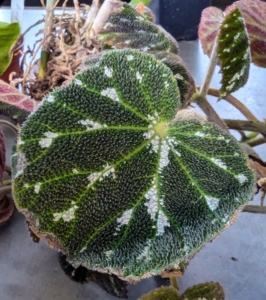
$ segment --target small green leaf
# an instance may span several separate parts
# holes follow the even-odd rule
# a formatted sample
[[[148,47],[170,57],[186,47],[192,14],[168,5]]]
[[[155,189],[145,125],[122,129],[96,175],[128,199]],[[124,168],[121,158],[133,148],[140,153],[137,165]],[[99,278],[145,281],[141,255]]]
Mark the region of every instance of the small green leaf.
[[[17,150],[17,156],[13,157],[14,175],[13,193],[18,208],[31,217],[37,231],[52,242],[54,247],[68,254],[69,260],[95,270],[104,270],[129,280],[151,274],[159,274],[165,269],[175,267],[197,252],[208,240],[212,239],[234,219],[235,212],[252,197],[254,185],[254,175],[247,165],[247,158],[237,142],[228,134],[213,124],[206,123],[203,118],[192,117],[186,110],[181,110],[180,94],[176,80],[172,71],[152,55],[132,50],[106,51],[94,66],[83,71],[69,85],[53,91],[23,125]]]
[[[99,39],[104,42],[104,44],[115,49],[121,49],[128,48],[141,50],[145,52],[152,51],[166,51],[178,54],[178,44],[172,36],[159,27],[147,20],[147,18],[139,13],[130,5],[124,4],[121,12],[112,14],[99,34]]]
[[[221,27],[218,39],[218,57],[221,62],[222,84],[221,91],[221,98],[237,90],[244,85],[247,81],[249,73],[250,61],[249,43],[242,15],[239,9],[237,8],[229,13],[226,17]]]
[[[153,1],[151,0],[133,0],[129,3],[132,5],[136,5],[142,3],[146,6],[147,6]]]
[[[152,52],[152,53],[155,57],[157,59],[164,63],[166,66],[170,68],[173,73],[175,78],[176,78],[180,94],[180,99],[182,103],[183,106],[187,106],[186,105],[189,101],[190,100],[192,95],[196,92],[196,86],[194,81],[183,61],[179,56],[172,53],[166,52],[160,51],[162,52]]]
[[[177,290],[172,287],[163,287],[163,286],[161,287],[156,289],[147,294],[143,295],[139,300],[179,300],[179,296]]]
[[[223,300],[225,299],[225,295],[222,286],[218,283],[210,282],[209,282],[201,284],[195,285],[187,289],[182,295],[180,299],[181,300],[197,300],[201,299],[210,300]]]
[[[13,23],[9,24],[9,23],[0,22],[0,76],[3,74],[10,64],[12,59],[13,53],[12,55],[12,50],[15,45],[18,38],[20,34],[20,28],[19,23]]]

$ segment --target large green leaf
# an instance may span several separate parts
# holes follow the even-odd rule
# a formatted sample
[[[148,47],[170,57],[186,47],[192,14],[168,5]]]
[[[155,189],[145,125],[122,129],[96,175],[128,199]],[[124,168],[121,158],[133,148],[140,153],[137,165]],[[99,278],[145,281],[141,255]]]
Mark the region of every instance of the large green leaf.
[[[9,23],[0,22],[0,76],[3,74],[10,64],[13,56],[12,51],[12,49],[15,45],[18,38],[20,34],[20,28],[19,23],[13,23],[9,24]]]
[[[254,175],[247,165],[247,157],[234,139],[214,125],[201,120],[185,120],[182,111],[178,113],[180,117],[171,122],[181,105],[177,82],[171,70],[153,56],[139,51],[123,50],[106,52],[97,64],[77,75],[71,84],[53,91],[22,126],[17,154],[13,159],[14,195],[17,206],[31,219],[38,232],[49,240],[50,245],[68,254],[69,260],[79,262],[91,269],[104,270],[121,276],[140,277],[146,273],[159,273],[167,267],[178,268],[180,261],[187,259],[231,222],[236,211],[253,196]]]
[[[222,83],[221,92],[221,98],[237,90],[244,85],[247,81],[249,73],[250,61],[249,42],[242,15],[239,9],[235,8],[227,15],[222,25],[219,33],[218,42],[218,56],[221,62]]]
[[[147,52],[148,51],[165,51],[174,53],[178,53],[178,44],[173,37],[162,28],[152,23],[143,15],[139,13],[130,5],[124,3],[123,8],[120,12],[112,14],[99,34],[99,39],[109,46],[115,49],[122,49],[126,48],[137,49]]]

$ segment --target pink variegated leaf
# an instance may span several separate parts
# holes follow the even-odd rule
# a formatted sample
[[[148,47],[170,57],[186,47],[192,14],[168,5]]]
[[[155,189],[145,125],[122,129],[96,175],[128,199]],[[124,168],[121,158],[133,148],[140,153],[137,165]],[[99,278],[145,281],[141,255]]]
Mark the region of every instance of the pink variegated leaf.
[[[224,16],[223,11],[215,7],[209,7],[205,9],[204,9],[202,13],[201,20],[199,26],[198,34],[204,53],[210,56],[211,54],[214,43],[220,27],[224,19]]]
[[[1,80],[0,81],[0,113],[20,123],[24,122],[30,113],[31,112],[35,110],[37,106],[37,102],[34,100],[29,98],[25,95],[20,92],[14,87]]]
[[[255,65],[266,68],[266,3],[262,1],[258,0],[242,0],[234,3],[233,6],[239,8],[241,12],[244,19],[250,42],[250,49],[251,53],[252,61]]]
[[[2,131],[0,127],[0,184],[3,180],[3,176],[5,168],[5,156],[6,150],[4,136]]]
[[[37,106],[37,102],[34,100],[27,97],[27,96],[20,92],[14,87],[1,80],[0,81],[0,101],[3,102],[13,105],[14,105],[20,108],[31,112],[35,110]]]

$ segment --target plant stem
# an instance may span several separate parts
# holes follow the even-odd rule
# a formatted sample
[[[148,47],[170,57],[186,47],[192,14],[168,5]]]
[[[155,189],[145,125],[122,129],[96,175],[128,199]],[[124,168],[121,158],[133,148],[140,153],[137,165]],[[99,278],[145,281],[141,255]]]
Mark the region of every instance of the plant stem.
[[[12,171],[10,166],[5,165],[5,172],[9,174],[10,176],[12,173]]]
[[[249,120],[254,121],[258,121],[258,120],[250,110],[241,102],[238,99],[231,95],[228,95],[228,96],[221,98],[228,102],[236,108]],[[218,97],[220,96],[220,94],[219,90],[213,88],[209,88],[208,93],[208,95],[210,95]]]
[[[266,143],[266,139],[263,137],[258,138],[253,140],[250,140],[246,142],[249,146],[253,147],[261,145],[265,143]]]
[[[90,38],[95,38],[100,31],[103,27],[110,16],[110,14],[114,12],[118,12],[122,7],[123,3],[121,1],[117,0],[105,0],[100,9],[94,21],[90,31]]]
[[[218,34],[215,40],[211,55],[209,67],[205,78],[203,84],[200,89],[200,95],[204,97],[206,97],[210,84],[212,78],[217,64],[218,56],[217,58],[218,46]]]
[[[83,27],[82,27],[80,31],[81,35],[83,35],[88,29],[89,31],[98,13],[100,5],[100,1],[98,0],[93,0],[92,4],[85,23]]]
[[[251,205],[247,205],[243,208],[242,212],[257,213],[262,214],[266,214],[266,207],[264,206]]]
[[[3,185],[6,186],[10,186],[12,184],[12,180],[5,180],[4,182],[3,180]]]
[[[7,194],[11,193],[12,191],[12,186],[10,185],[6,185],[8,186],[1,186],[0,189],[0,199]]]
[[[224,119],[224,121],[230,129],[243,130],[247,131],[258,132],[262,134],[266,135],[266,123],[257,121],[252,121],[238,120]]]
[[[47,63],[49,59],[49,53],[51,38],[51,34],[53,30],[54,7],[55,1],[55,0],[47,0],[46,9],[45,27],[44,34],[44,42],[42,47],[40,63],[39,75],[39,79],[43,80],[45,76],[46,71]]]
[[[170,277],[170,282],[171,286],[177,290],[179,294],[178,278],[179,277]]]
[[[194,94],[192,98],[192,101],[197,103],[202,110],[206,115],[207,116],[209,121],[215,123],[219,126],[227,131],[228,131],[228,129],[226,125],[213,108],[209,103],[205,97],[199,94]]]
[[[6,125],[7,126],[14,130],[17,134],[18,133],[18,129],[15,125],[8,121],[4,120],[0,120],[0,124]]]

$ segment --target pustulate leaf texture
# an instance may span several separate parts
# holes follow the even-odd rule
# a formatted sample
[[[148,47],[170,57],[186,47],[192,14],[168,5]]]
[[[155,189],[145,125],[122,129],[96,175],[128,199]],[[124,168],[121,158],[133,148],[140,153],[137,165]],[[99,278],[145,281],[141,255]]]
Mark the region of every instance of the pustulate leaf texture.
[[[18,38],[20,34],[20,28],[19,23],[11,23],[11,24],[3,22],[0,22],[0,71],[0,75],[2,75],[6,70],[10,64],[13,56],[12,50],[15,45]]]
[[[181,106],[180,96],[176,80],[171,70],[153,56],[139,51],[129,50],[105,52],[97,64],[77,75],[69,85],[53,91],[27,120],[21,130],[17,154],[13,157],[14,197],[18,208],[30,217],[37,232],[49,240],[53,247],[66,253],[70,261],[81,263],[91,269],[113,273],[128,280],[159,273],[169,267],[178,268],[179,263],[194,254],[207,242],[229,225],[238,209],[251,198],[253,193],[254,175],[247,165],[247,157],[234,139],[213,124],[198,120],[176,121],[169,124]]]
[[[104,44],[115,49],[123,49],[125,48],[138,49],[146,52],[151,51],[166,51],[178,54],[178,44],[172,36],[161,28],[162,27],[157,26],[151,22],[143,15],[139,13],[130,5],[124,4],[122,9],[120,12],[112,14],[99,34],[99,39],[104,42]]]
[[[202,13],[200,22],[199,26],[198,35],[200,41],[203,49],[203,52],[209,56],[210,57],[217,36],[221,25],[224,20],[224,15],[221,9],[214,7],[208,7],[202,11]]]
[[[158,60],[162,62],[172,71],[174,76],[176,79],[178,85],[180,96],[180,100],[184,108],[191,98],[191,97],[196,91],[196,86],[194,81],[183,61],[178,55],[164,51],[155,51],[148,53],[153,55]],[[99,54],[91,55],[84,58],[82,64],[82,69],[86,69],[90,67],[94,67],[101,59],[102,53]]]
[[[218,300],[223,300],[225,299],[225,295],[222,287],[219,283],[215,282],[208,282],[204,283],[198,284],[188,288],[185,292],[181,295],[180,300],[196,300],[200,299],[213,300],[213,299]]]
[[[243,17],[250,42],[250,49],[252,61],[254,64],[260,67],[266,67],[266,17],[265,19],[266,13],[266,3],[262,1],[258,0],[240,0],[242,1],[237,1],[230,6],[228,10],[230,10],[236,7],[240,9]]]
[[[6,151],[4,135],[2,130],[0,127],[0,184],[3,180],[3,176],[5,168],[5,159]]]
[[[142,296],[139,300],[178,300],[180,299],[177,289],[176,289],[172,287],[167,287],[163,286],[161,287],[156,289],[151,291],[151,292]]]
[[[240,11],[238,8],[235,8],[226,16],[224,22],[222,23],[218,38],[218,57],[221,63],[222,82],[221,93],[221,98],[237,90],[246,84],[248,78],[250,65],[250,60],[249,43],[247,33],[245,27],[244,20]]]

